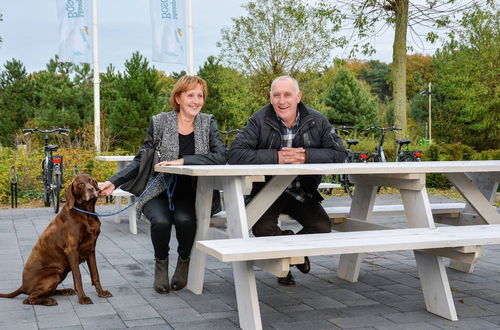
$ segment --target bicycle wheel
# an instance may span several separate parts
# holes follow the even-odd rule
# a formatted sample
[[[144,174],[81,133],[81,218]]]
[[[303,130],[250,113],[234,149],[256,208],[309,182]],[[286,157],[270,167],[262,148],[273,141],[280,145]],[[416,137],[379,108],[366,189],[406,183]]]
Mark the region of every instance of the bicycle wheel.
[[[49,208],[50,204],[50,198],[51,200],[50,193],[51,191],[50,186],[50,182],[48,172],[48,167],[47,169],[45,158],[42,162],[42,180],[44,196],[44,206]]]
[[[61,179],[61,175],[59,174],[54,174],[53,176],[53,180],[51,190],[51,203],[54,209],[54,213],[58,213],[60,204],[60,199]]]

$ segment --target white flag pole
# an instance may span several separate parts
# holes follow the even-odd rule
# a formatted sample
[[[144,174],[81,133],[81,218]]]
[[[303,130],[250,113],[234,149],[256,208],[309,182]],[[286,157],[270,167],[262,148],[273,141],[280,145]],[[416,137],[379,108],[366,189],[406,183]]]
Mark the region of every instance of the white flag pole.
[[[191,75],[195,75],[194,70],[193,49],[193,35],[192,14],[192,9],[191,0],[186,0],[187,2],[186,10],[187,18],[187,54],[188,74]]]
[[[100,127],[100,84],[99,69],[98,46],[98,35],[97,12],[97,0],[93,0],[92,4],[93,30],[93,56],[94,74],[93,78],[94,88],[94,142],[97,154],[101,152]]]

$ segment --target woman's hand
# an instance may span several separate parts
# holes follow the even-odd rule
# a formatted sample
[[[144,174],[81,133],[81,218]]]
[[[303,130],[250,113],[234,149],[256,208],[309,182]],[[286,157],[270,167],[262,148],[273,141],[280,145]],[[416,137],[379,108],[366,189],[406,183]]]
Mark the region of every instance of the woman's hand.
[[[115,190],[115,185],[109,181],[105,181],[99,188],[101,189],[99,193],[99,195],[103,197],[108,196]]]
[[[157,164],[155,164],[161,166],[178,165],[183,165],[184,163],[184,159],[182,158],[179,159],[171,161],[164,161]]]

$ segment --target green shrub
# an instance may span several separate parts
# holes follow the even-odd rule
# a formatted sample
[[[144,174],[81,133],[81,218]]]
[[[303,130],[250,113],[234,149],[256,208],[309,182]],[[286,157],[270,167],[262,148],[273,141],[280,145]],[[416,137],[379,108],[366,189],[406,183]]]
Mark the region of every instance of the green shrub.
[[[41,166],[44,155],[42,149],[30,151],[24,150],[17,150],[10,148],[2,148],[0,151],[0,203],[8,203],[10,199],[10,186],[9,171],[12,165],[16,167],[18,178],[18,197],[20,203],[28,201],[43,196],[43,188],[41,180],[37,179],[41,174]],[[87,173],[94,177],[97,181],[104,181],[116,172],[117,167],[115,162],[103,162],[95,160],[96,153],[92,150],[60,148],[56,154],[64,156],[64,184],[66,185],[74,178],[73,168],[78,168],[80,173]],[[119,154],[125,154],[120,150]]]

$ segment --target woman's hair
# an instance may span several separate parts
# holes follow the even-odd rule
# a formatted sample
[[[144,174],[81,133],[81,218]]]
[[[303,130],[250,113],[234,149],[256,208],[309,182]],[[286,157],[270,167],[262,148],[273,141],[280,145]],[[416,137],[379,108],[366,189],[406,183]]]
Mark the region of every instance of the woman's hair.
[[[194,76],[185,75],[180,78],[176,83],[173,88],[170,97],[170,102],[172,109],[178,112],[180,108],[179,104],[176,102],[175,98],[184,92],[194,89],[197,85],[201,85],[203,92],[203,98],[205,102],[208,94],[207,85],[206,81],[200,77]]]

